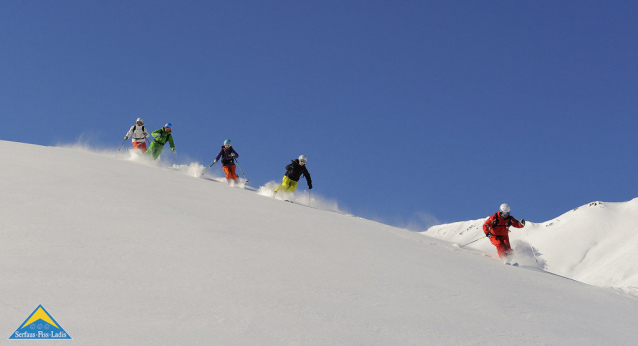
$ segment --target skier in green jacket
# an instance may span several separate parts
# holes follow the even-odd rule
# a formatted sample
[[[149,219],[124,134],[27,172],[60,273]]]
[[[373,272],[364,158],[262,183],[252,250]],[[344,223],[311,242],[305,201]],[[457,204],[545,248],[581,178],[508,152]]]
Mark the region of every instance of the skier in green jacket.
[[[162,152],[163,148],[167,141],[168,141],[172,151],[175,152],[175,147],[172,134],[172,123],[167,123],[164,127],[159,129],[152,132],[153,140],[150,147],[146,153],[152,155],[154,160],[156,160]]]

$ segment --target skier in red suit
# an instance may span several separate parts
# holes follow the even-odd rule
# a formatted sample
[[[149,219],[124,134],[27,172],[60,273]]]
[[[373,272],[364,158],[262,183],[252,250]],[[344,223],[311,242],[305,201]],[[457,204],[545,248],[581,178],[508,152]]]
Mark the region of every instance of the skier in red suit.
[[[511,216],[510,215],[510,206],[507,204],[502,204],[499,211],[495,214],[489,217],[485,222],[483,226],[484,232],[494,246],[496,246],[499,258],[508,257],[512,254],[509,238],[509,227],[512,226],[517,228],[521,228],[525,226],[525,221],[523,218],[520,222]]]

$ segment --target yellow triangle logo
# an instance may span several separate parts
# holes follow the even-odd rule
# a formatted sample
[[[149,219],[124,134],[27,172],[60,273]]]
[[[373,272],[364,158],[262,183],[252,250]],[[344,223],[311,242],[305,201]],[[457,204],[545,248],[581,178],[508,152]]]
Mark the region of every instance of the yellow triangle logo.
[[[42,307],[43,306],[39,306],[36,310],[31,316],[20,328],[20,329],[24,328],[32,323],[37,321],[40,319],[52,325],[57,328],[59,328],[58,326],[53,320],[50,316]]]

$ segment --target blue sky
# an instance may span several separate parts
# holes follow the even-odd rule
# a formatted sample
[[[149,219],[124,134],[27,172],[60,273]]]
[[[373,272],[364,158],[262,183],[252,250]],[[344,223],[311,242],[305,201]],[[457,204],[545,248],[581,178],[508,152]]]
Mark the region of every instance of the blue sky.
[[[315,191],[357,215],[400,226],[478,219],[493,213],[503,201],[511,204],[513,216],[541,223],[590,201],[625,201],[637,197],[636,118],[638,107],[638,2],[632,1],[225,1],[126,1],[0,1],[0,115],[4,129],[1,139],[43,145],[89,141],[93,146],[117,148],[137,116],[154,130],[171,121],[180,164],[196,161],[209,166],[225,138],[230,138],[240,155],[240,164],[254,187],[282,178],[285,165],[301,154],[307,155]],[[299,193],[307,186],[302,180]]]

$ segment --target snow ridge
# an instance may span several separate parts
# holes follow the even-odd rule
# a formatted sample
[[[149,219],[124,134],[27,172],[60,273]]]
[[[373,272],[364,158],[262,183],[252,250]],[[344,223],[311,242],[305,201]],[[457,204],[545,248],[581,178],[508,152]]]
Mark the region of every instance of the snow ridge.
[[[532,256],[530,241],[539,257],[539,267],[549,272],[589,284],[604,287],[614,287],[633,292],[638,286],[638,254],[635,250],[638,245],[638,198],[627,202],[614,203],[595,201],[569,211],[555,219],[540,223],[528,222],[523,229],[510,229],[510,238],[517,257],[528,259]],[[421,234],[458,244],[463,244],[483,236],[482,225],[486,219],[475,220],[434,226]],[[495,250],[489,241],[485,239],[467,246],[487,254],[495,255]]]

